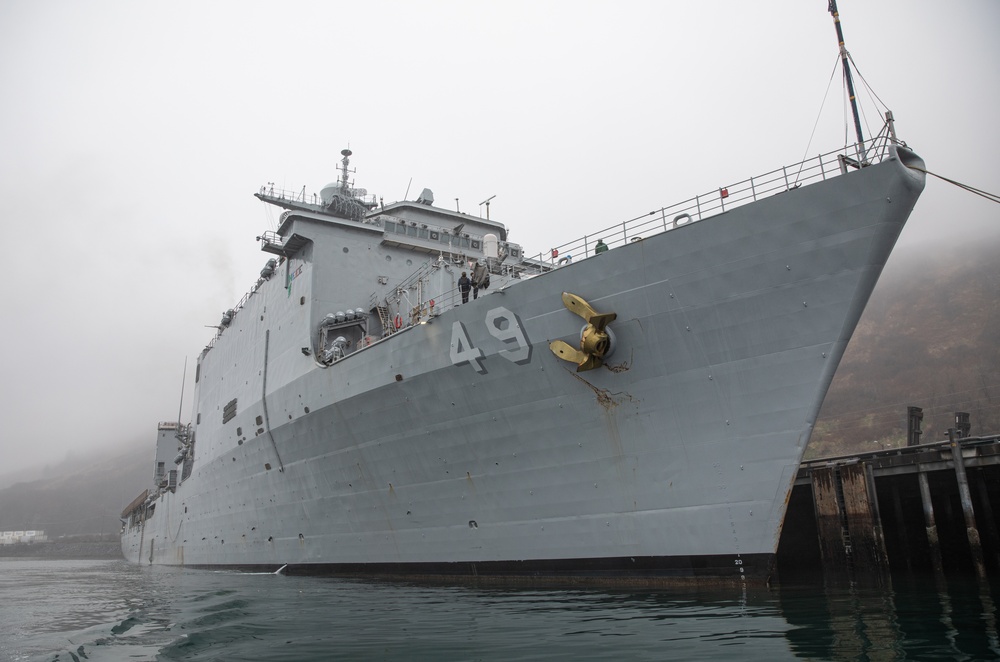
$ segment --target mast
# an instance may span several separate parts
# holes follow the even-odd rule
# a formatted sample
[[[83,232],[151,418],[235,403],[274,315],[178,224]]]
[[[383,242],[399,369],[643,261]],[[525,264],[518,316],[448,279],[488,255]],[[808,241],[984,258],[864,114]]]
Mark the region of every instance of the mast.
[[[860,153],[860,160],[863,164],[865,160],[864,140],[853,82],[849,64],[849,55],[845,45],[844,38],[837,7],[836,0],[829,0],[829,11],[833,17],[838,39],[844,74],[848,90],[855,127]]]
[[[341,152],[342,155],[341,166],[342,173],[341,178],[341,185],[342,193],[346,198],[349,194],[349,176],[350,172],[348,168],[349,164],[349,158],[352,154],[351,149],[343,149]]]
[[[187,357],[185,357],[183,374],[182,379],[182,384],[179,407],[178,416],[178,431],[180,430],[182,425],[181,420],[183,403],[184,389],[186,378],[186,369]]]

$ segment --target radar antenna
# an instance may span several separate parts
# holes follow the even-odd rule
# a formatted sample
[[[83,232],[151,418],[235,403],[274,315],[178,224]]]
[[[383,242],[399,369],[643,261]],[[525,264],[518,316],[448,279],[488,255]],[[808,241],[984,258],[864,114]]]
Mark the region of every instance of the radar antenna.
[[[489,212],[490,201],[496,197],[495,194],[478,204],[481,206],[484,205],[486,206],[486,219],[488,220],[490,219]]]

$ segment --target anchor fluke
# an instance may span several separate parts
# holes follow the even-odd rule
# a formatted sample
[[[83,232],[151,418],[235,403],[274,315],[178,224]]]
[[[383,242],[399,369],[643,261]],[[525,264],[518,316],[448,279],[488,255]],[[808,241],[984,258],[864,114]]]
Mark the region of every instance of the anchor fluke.
[[[581,365],[591,357],[588,354],[576,348],[561,340],[557,340],[550,343],[550,348],[557,357],[562,359],[568,361]]]
[[[612,350],[612,338],[606,329],[607,325],[617,317],[616,313],[597,313],[589,303],[575,294],[564,292],[561,298],[566,308],[587,322],[581,333],[579,349],[561,340],[552,341],[549,346],[551,351],[559,358],[577,364],[577,372],[589,370],[602,366],[604,357]]]

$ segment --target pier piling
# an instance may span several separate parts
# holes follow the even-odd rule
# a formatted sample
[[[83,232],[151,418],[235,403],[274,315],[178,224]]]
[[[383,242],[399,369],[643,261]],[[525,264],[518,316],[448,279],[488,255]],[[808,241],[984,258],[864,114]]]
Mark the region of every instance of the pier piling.
[[[975,482],[977,488],[979,509],[983,517],[978,521],[980,528],[984,531],[993,553],[991,558],[995,567],[1000,568],[1000,534],[997,529],[993,508],[990,499],[988,484],[984,475],[980,472],[979,478]]]
[[[935,518],[933,504],[926,471],[919,471],[917,475],[924,515],[926,532],[933,570],[937,574],[943,574],[943,564],[939,538]]]
[[[844,498],[845,514],[852,544],[852,562],[855,570],[877,577],[885,570],[885,550],[873,479],[869,485],[868,476],[870,469],[864,462],[841,467],[840,472]]]
[[[952,573],[974,574],[982,582],[992,570],[1000,571],[1000,531],[995,516],[1000,498],[1000,435],[969,436],[968,415],[958,412],[945,440],[920,443],[922,410],[908,407],[908,445],[849,455],[804,461],[796,478],[778,548],[778,577],[818,571],[820,565],[824,576],[852,580],[888,580],[890,571],[933,572],[939,582]]]
[[[970,549],[977,577],[981,580],[986,580],[986,573],[980,536],[976,523],[976,519],[972,502],[961,445],[956,441],[956,428],[949,428],[948,435],[959,491]]]
[[[816,468],[811,475],[812,493],[819,545],[824,568],[848,568],[851,552],[850,538],[845,535],[845,528],[837,496],[838,481],[833,467]]]

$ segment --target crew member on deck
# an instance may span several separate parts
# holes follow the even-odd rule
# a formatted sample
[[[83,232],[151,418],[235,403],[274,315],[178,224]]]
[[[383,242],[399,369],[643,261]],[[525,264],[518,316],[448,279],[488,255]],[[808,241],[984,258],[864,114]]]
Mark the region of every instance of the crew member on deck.
[[[595,255],[599,254],[608,250],[608,246],[603,242],[603,239],[599,239],[595,247]]]
[[[471,290],[471,282],[464,270],[458,282],[458,286],[461,293],[462,301],[463,304],[468,303],[470,288]]]

